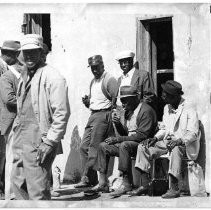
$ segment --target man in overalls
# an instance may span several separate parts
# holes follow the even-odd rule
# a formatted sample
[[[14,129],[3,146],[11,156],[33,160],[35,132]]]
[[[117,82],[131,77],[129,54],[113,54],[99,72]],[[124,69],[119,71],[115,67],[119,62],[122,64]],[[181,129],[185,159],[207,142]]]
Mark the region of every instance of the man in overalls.
[[[26,34],[21,44],[21,48],[27,69],[26,73],[20,82],[17,94],[17,117],[14,124],[14,136],[13,151],[14,155],[12,177],[12,186],[17,200],[18,199],[47,200],[51,199],[50,188],[50,172],[52,163],[56,155],[57,147],[59,142],[63,137],[66,131],[66,128],[70,113],[67,91],[67,87],[65,79],[55,69],[44,63],[42,58],[43,40],[41,36],[34,34]]]

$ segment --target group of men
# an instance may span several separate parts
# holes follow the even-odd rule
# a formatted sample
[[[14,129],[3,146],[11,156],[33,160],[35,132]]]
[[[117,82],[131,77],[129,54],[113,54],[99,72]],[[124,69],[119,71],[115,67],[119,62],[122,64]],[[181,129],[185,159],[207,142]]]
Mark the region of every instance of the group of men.
[[[182,159],[196,160],[199,150],[199,141],[198,137],[199,129],[198,117],[196,111],[182,97],[183,91],[180,83],[170,80],[163,84],[162,98],[166,104],[164,109],[163,122],[158,128],[156,109],[156,96],[153,81],[149,73],[139,68],[138,63],[133,61],[135,54],[130,51],[123,51],[116,57],[124,74],[117,80],[109,73],[105,71],[102,55],[95,55],[87,59],[94,77],[89,86],[89,95],[85,95],[82,99],[85,106],[90,109],[91,113],[85,130],[80,149],[83,172],[81,180],[75,188],[94,186],[90,191],[91,193],[100,192],[110,192],[107,174],[109,160],[110,156],[119,156],[118,168],[122,177],[122,183],[118,190],[111,193],[111,197],[117,197],[123,194],[138,195],[147,194],[149,189],[151,160],[169,152],[170,156],[169,170],[170,188],[162,197],[167,198],[174,198],[180,196],[178,184],[182,169]],[[6,40],[1,48],[0,68],[1,72],[0,82],[1,86],[0,92],[1,108],[0,116],[1,144],[6,146],[6,175],[7,179],[5,190],[7,199],[11,199],[12,194],[15,199],[51,200],[50,183],[51,166],[60,147],[60,142],[65,134],[70,112],[68,96],[68,89],[65,79],[53,68],[47,64],[43,44],[43,39],[40,35],[32,34],[26,34],[21,42]],[[131,171],[131,157],[136,157],[135,167],[142,173],[142,185],[133,191],[130,177]],[[1,157],[0,173],[3,174],[5,158]]]
[[[137,62],[134,63],[134,53],[130,51],[124,51],[118,54],[117,59],[123,72],[122,76],[117,80],[104,70],[104,65],[102,55],[95,55],[89,58],[88,62],[94,77],[90,85],[90,93],[82,98],[83,103],[91,110],[91,114],[87,123],[80,148],[83,172],[81,180],[75,187],[78,188],[94,186],[89,190],[84,191],[88,195],[103,192],[110,192],[107,174],[109,161],[110,156],[119,156],[118,169],[122,178],[122,182],[119,188],[110,194],[114,198],[128,193],[131,196],[147,194],[150,186],[150,176],[151,160],[169,152],[169,172],[170,188],[161,198],[175,198],[180,196],[180,192],[178,182],[184,169],[182,164],[183,160],[196,160],[199,150],[199,123],[197,114],[193,106],[182,97],[183,93],[181,84],[173,80],[169,80],[162,84],[162,99],[165,103],[163,119],[162,123],[158,126],[156,110],[157,104],[156,96],[152,79],[149,73],[139,68]],[[131,157],[136,157],[135,168],[140,171],[142,179],[142,184],[137,189],[133,189],[130,177],[131,171]]]

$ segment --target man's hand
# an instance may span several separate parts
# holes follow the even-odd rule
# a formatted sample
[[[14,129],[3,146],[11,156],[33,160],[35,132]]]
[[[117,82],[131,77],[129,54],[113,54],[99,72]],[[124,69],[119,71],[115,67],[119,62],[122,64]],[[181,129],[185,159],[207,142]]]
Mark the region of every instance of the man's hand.
[[[120,142],[119,141],[117,137],[110,137],[106,139],[105,138],[105,142],[109,145],[115,144]]]
[[[167,149],[171,152],[175,146],[179,146],[183,144],[181,143],[183,143],[181,139],[180,138],[176,140],[171,140],[167,143],[166,147],[167,145]]]
[[[48,145],[43,142],[42,142],[38,148],[37,159],[37,160],[39,164],[43,164],[43,163],[45,160],[48,154],[50,154],[52,152],[53,148],[52,146]]]
[[[116,124],[120,124],[120,113],[119,112],[115,110],[114,112],[113,110],[112,117],[112,122],[114,122]]]
[[[149,138],[147,139],[142,142],[143,146],[145,146],[149,148],[150,147],[154,146],[155,144],[158,140],[156,137],[152,137],[154,138]]]
[[[88,96],[86,94],[83,98],[82,96],[82,101],[84,105],[88,108],[89,108],[90,102],[90,100]]]

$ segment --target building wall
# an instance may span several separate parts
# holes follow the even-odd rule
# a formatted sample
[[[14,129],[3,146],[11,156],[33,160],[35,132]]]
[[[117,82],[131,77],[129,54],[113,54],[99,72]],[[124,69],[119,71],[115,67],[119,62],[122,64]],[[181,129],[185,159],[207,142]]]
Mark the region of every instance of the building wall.
[[[23,13],[51,13],[51,25],[52,51],[48,61],[53,65],[58,68],[67,80],[69,87],[69,97],[71,108],[71,115],[65,137],[63,141],[64,154],[58,158],[58,163],[62,169],[63,173],[65,179],[71,179],[71,174],[80,167],[79,155],[72,160],[70,152],[74,150],[74,154],[77,154],[79,144],[82,137],[85,126],[89,116],[89,110],[84,107],[81,101],[81,97],[89,92],[89,83],[92,77],[91,71],[87,66],[87,58],[95,54],[102,54],[105,65],[105,69],[117,77],[121,73],[118,64],[115,60],[115,55],[120,51],[128,48],[135,51],[136,47],[136,17],[142,17],[149,18],[161,16],[173,16],[173,40],[175,60],[174,65],[175,79],[182,83],[185,94],[184,97],[194,102],[199,114],[199,116],[204,128],[204,140],[206,143],[206,180],[207,190],[210,191],[211,184],[209,180],[211,165],[209,151],[211,146],[210,142],[210,54],[210,17],[208,4],[29,4],[25,5],[21,4],[7,4],[1,5],[0,22],[5,27],[0,27],[0,42],[11,36],[21,37],[20,25],[22,24],[22,19]],[[8,17],[9,12],[14,15]]]

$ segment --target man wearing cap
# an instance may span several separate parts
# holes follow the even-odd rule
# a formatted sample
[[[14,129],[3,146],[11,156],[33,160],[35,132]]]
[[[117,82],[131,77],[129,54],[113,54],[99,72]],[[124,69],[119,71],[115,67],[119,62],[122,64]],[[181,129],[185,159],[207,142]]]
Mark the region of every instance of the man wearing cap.
[[[5,40],[1,48],[0,69],[0,87],[1,85],[0,94],[0,102],[1,106],[0,121],[1,135],[5,135],[4,136],[5,141],[1,139],[1,144],[6,144],[6,151],[5,149],[5,145],[0,147],[2,151],[1,153],[4,157],[1,157],[1,170],[3,173],[3,165],[5,168],[5,199],[9,198],[10,178],[10,171],[7,167],[11,168],[12,162],[12,154],[11,150],[12,140],[12,132],[9,136],[12,126],[12,124],[16,115],[16,94],[18,82],[18,78],[20,77],[20,73],[18,71],[22,68],[19,68],[20,65],[18,59],[20,45],[20,41],[9,40]],[[6,153],[6,167],[5,165],[5,151]]]
[[[129,178],[131,167],[131,157],[136,156],[137,146],[138,148],[139,143],[149,138],[154,136],[157,125],[157,119],[156,114],[153,108],[144,102],[140,102],[136,87],[130,86],[120,86],[120,99],[125,112],[124,118],[124,122],[120,122],[120,116],[114,112],[112,116],[112,120],[114,123],[120,136],[116,137],[109,137],[103,142],[99,145],[98,154],[98,170],[100,175],[99,178],[99,185],[91,189],[94,191],[109,192],[108,181],[106,175],[110,156],[119,156],[119,163],[118,168],[124,180],[118,190],[111,194],[114,198],[122,195],[129,191],[131,191],[132,187]]]
[[[131,51],[128,50],[120,52],[117,56],[116,59],[118,61],[123,72],[122,76],[118,78],[118,87],[122,86],[129,85],[136,87],[139,93],[139,98],[144,100],[143,101],[149,104],[154,108],[156,108],[155,105],[155,99],[156,97],[154,88],[154,84],[149,72],[145,71],[146,70],[139,69],[138,62],[137,63],[136,61],[134,65],[134,60],[135,53]]]
[[[51,199],[50,188],[50,174],[51,166],[56,154],[58,143],[63,137],[66,131],[66,128],[70,113],[68,98],[68,92],[65,79],[60,75],[58,71],[43,62],[42,53],[43,45],[43,41],[42,37],[36,34],[26,34],[21,43],[21,49],[23,53],[23,57],[27,68],[26,74],[22,76],[17,92],[17,116],[15,120],[13,128],[14,132],[13,152],[14,156],[13,160],[12,181],[12,186],[17,200],[29,199],[32,200],[47,200]]]
[[[90,95],[82,98],[84,104],[91,110],[91,114],[87,123],[81,145],[80,146],[80,152],[82,163],[83,172],[81,180],[75,187],[78,188],[82,187],[86,187],[97,184],[97,172],[92,169],[96,169],[95,168],[97,156],[98,145],[106,139],[109,136],[113,129],[111,119],[112,105],[112,101],[116,98],[117,92],[117,83],[116,79],[104,70],[104,65],[103,60],[101,55],[94,55],[88,59],[88,63],[94,76],[94,77],[90,84]]]
[[[162,198],[175,198],[180,196],[178,185],[178,181],[180,178],[182,170],[182,159],[196,160],[198,155],[200,142],[198,137],[199,133],[199,124],[197,112],[195,110],[192,105],[191,105],[182,97],[183,93],[181,84],[175,81],[170,80],[163,84],[162,85],[163,90],[162,94],[162,98],[166,104],[164,108],[163,122],[159,130],[154,137],[147,140],[145,145],[140,144],[138,147],[136,159],[135,167],[139,168],[145,176],[147,176],[151,167],[150,162],[151,158],[157,158],[164,154],[170,153],[170,157],[169,170],[170,188],[166,194],[162,195]],[[140,195],[148,193],[149,181],[146,184],[131,192],[131,195]]]

